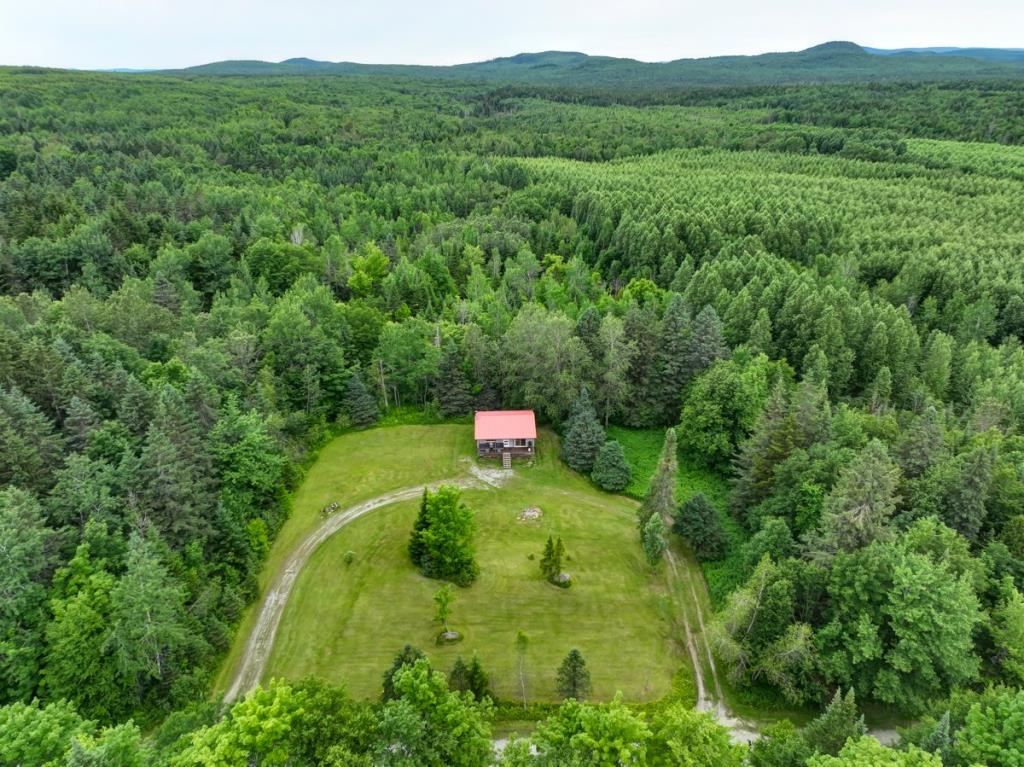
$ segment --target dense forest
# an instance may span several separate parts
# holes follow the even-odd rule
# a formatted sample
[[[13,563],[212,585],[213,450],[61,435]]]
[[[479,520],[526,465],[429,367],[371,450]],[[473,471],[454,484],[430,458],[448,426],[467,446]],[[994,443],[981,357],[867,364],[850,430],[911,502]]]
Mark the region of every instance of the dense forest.
[[[681,531],[709,566],[716,653],[735,687],[750,699],[821,712],[805,729],[778,724],[747,753],[714,720],[671,701],[646,709],[568,701],[502,757],[505,765],[1010,765],[1024,760],[1024,595],[1024,148],[1024,86],[1013,80],[615,91],[614,84],[515,86],[391,75],[244,77],[97,74],[0,69],[0,762],[23,765],[485,765],[491,761],[489,698],[459,691],[423,659],[400,655],[385,677],[385,700],[370,705],[320,682],[274,683],[226,710],[207,699],[211,678],[256,590],[256,576],[304,468],[331,434],[415,410],[455,419],[475,408],[528,407],[560,430],[583,390],[601,424],[676,428],[679,455],[730,478],[729,513],[681,508]],[[863,703],[915,720],[892,750],[864,737]]]

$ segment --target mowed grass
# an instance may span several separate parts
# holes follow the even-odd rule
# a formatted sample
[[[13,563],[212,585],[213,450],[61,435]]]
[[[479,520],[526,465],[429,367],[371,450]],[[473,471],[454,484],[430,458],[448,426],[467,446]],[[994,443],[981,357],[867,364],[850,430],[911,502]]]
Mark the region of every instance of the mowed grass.
[[[407,502],[384,508],[356,521],[326,542],[311,558],[284,613],[265,677],[297,678],[310,675],[345,684],[356,698],[377,698],[383,672],[405,643],[423,648],[437,669],[448,671],[457,656],[479,655],[499,699],[520,699],[515,638],[520,629],[530,637],[525,660],[527,698],[531,701],[557,701],[555,673],[568,650],[578,648],[586,658],[593,680],[593,699],[607,700],[620,690],[627,701],[650,701],[666,695],[684,658],[664,567],[654,575],[644,561],[635,530],[635,501],[598,490],[589,481],[567,469],[557,457],[557,438],[547,430],[540,435],[540,454],[532,466],[517,462],[515,476],[501,488],[463,491],[463,499],[476,513],[476,546],[481,575],[471,587],[457,590],[450,625],[464,635],[462,643],[438,648],[432,596],[441,583],[422,577],[408,560],[406,547],[419,502]],[[574,586],[566,591],[547,584],[539,572],[539,561],[547,535],[563,536],[568,555],[564,568],[574,576]],[[372,444],[359,444],[364,462],[377,452],[381,461],[404,461],[398,430],[380,429]],[[346,452],[326,450],[305,484],[336,472],[348,472]],[[527,507],[540,507],[543,516],[536,522],[522,522],[518,516]],[[453,443],[472,453],[471,426],[458,426],[466,435]],[[345,554],[353,551],[355,560],[346,566]]]
[[[331,502],[338,502],[342,508],[394,490],[467,474],[467,466],[462,459],[473,451],[472,429],[464,425],[412,425],[373,429],[345,434],[325,445],[293,497],[291,513],[276,538],[258,580],[261,595],[280,571],[290,552],[322,521],[321,510]],[[246,611],[214,685],[216,692],[227,688],[238,664],[262,601],[259,597]]]

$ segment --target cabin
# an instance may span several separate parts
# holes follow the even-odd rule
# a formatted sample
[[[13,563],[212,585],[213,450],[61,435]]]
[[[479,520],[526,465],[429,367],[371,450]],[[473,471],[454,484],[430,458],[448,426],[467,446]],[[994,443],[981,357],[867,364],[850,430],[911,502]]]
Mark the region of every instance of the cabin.
[[[530,410],[511,410],[507,411],[476,411],[474,435],[479,457],[500,457],[506,467],[510,465],[512,457],[533,457],[535,450],[537,433],[534,412]]]

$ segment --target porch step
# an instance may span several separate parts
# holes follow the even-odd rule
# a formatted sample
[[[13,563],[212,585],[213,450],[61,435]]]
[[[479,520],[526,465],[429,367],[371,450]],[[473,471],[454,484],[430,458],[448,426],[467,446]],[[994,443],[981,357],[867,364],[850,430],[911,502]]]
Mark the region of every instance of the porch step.
[[[502,452],[502,467],[505,469],[510,469],[512,465],[512,455],[508,452]]]

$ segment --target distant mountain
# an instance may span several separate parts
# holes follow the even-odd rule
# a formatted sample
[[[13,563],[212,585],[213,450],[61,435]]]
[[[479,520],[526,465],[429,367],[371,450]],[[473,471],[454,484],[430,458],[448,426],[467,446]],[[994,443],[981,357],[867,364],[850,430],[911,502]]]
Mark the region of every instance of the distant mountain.
[[[296,58],[274,63],[250,60],[216,62],[165,73],[189,75],[321,75],[340,74],[393,75],[510,84],[515,83],[625,87],[677,87],[688,86],[784,84],[1003,77],[1024,77],[1024,51],[1019,59],[1009,55],[1011,49],[1001,49],[1006,55],[968,56],[960,49],[937,49],[933,51],[866,49],[852,42],[834,41],[800,51],[744,56],[729,56],[650,63],[630,59],[588,55],[580,52],[551,51],[528,53],[451,66],[375,65]],[[982,52],[989,49],[962,49]]]
[[[884,49],[865,47],[865,51],[872,54],[884,56],[910,56],[919,55],[930,56],[954,56],[971,58],[997,62],[1024,62],[1024,48],[993,48],[971,47],[932,47],[916,48]]]

